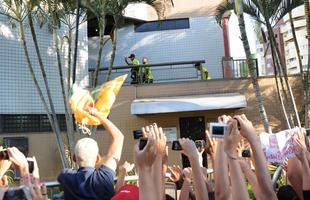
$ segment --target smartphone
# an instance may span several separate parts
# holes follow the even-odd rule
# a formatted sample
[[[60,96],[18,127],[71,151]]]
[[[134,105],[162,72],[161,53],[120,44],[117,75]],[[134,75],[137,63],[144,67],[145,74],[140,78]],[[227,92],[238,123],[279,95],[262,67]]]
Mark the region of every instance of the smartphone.
[[[203,140],[196,140],[195,143],[197,149],[204,149],[205,147],[205,141]]]
[[[142,130],[141,130],[137,129],[139,130],[134,130],[133,132],[133,136],[135,140],[138,139],[142,138],[143,136]]]
[[[140,138],[139,146],[139,150],[143,150],[147,143],[147,138]]]
[[[10,188],[4,193],[3,200],[32,200],[32,196],[30,191],[28,187],[26,186],[19,186],[21,187],[16,187]]]
[[[249,149],[243,149],[242,152],[242,157],[251,157],[251,153]]]
[[[180,144],[178,140],[174,141],[172,143],[172,150],[179,151],[183,150],[182,149],[182,146]]]
[[[34,169],[34,162],[33,158],[29,157],[27,158],[28,166],[28,170],[30,174],[32,174]]]
[[[209,124],[210,130],[210,135],[211,137],[222,138],[224,137],[225,132],[227,128],[227,124],[219,123],[211,123]]]
[[[7,150],[3,150],[1,151],[0,152],[0,160],[9,160],[8,150],[7,152]]]

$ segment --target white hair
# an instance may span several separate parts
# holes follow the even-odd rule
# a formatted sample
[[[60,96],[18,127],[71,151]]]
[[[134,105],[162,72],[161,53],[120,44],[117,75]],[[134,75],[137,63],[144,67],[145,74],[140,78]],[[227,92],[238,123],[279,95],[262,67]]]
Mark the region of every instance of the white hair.
[[[75,155],[77,164],[81,167],[94,167],[96,163],[97,156],[99,153],[99,148],[97,143],[94,139],[88,138],[85,138],[78,140],[75,146]]]

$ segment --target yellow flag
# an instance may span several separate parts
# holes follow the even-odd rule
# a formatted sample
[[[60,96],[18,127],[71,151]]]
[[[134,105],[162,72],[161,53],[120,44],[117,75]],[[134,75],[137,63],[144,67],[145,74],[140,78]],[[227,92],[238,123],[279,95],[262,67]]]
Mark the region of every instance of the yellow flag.
[[[100,120],[95,117],[89,114],[89,113],[86,109],[89,105],[94,107],[106,117],[109,115],[111,108],[116,99],[116,97],[120,89],[127,77],[127,73],[126,75],[120,76],[95,88],[91,91],[77,87],[75,84],[72,89],[72,94],[70,100],[70,104],[75,116],[76,122],[83,125],[100,125]]]

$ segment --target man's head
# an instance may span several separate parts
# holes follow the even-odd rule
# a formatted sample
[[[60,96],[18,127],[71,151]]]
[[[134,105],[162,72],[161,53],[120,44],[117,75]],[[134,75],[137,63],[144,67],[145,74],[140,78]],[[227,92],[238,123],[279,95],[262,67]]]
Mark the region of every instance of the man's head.
[[[78,140],[78,141],[75,146],[74,158],[76,163],[80,166],[78,167],[95,167],[95,166],[100,160],[99,152],[99,148],[97,142],[94,140],[90,138],[85,138]]]
[[[130,58],[132,60],[136,59],[135,58],[135,54],[131,54],[128,58]]]
[[[148,59],[145,57],[143,57],[142,62],[144,64],[148,64]]]

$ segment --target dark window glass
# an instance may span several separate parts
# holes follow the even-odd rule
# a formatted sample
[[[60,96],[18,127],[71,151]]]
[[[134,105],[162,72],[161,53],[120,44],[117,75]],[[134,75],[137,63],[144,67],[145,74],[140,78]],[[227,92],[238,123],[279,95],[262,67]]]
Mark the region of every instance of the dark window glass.
[[[159,21],[149,22],[138,24],[135,25],[135,31],[137,32],[141,32],[158,31],[168,30],[181,29],[186,29],[190,27],[189,24],[189,19],[176,19],[172,20],[167,20]]]
[[[175,21],[170,20],[168,21],[163,21],[161,24],[161,30],[171,30],[176,29],[176,25]]]
[[[147,22],[146,31],[156,31],[160,29],[160,27],[159,23],[149,22],[148,24]]]
[[[182,29],[190,28],[189,25],[189,20],[187,19],[178,19],[180,20],[176,20],[175,23],[177,28]]]
[[[47,116],[48,115],[38,114],[28,114],[24,115],[20,114],[21,115],[1,115],[1,127],[0,131],[4,133],[8,133],[29,132],[48,132],[52,131],[49,120]],[[66,124],[65,115],[63,114],[59,114],[58,113],[57,118],[61,131],[66,131]]]

